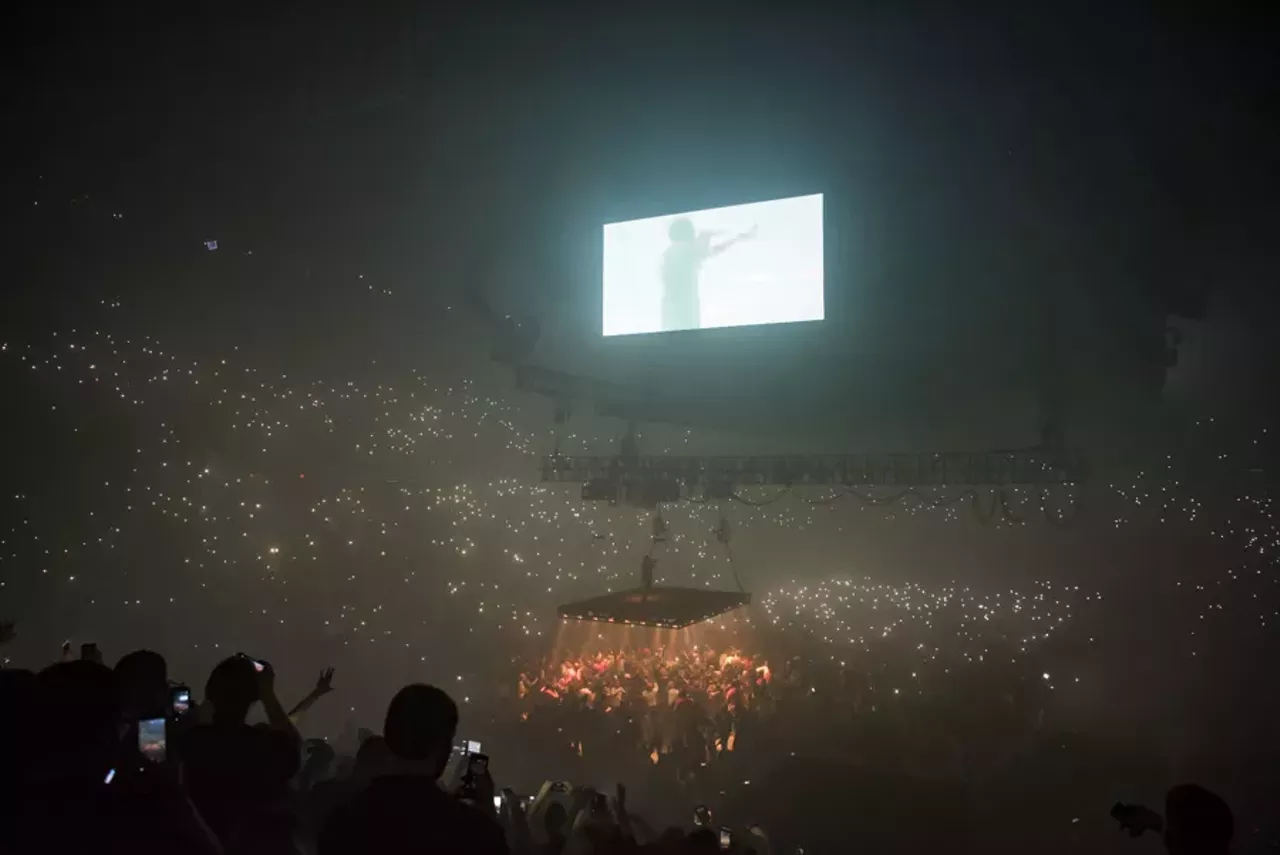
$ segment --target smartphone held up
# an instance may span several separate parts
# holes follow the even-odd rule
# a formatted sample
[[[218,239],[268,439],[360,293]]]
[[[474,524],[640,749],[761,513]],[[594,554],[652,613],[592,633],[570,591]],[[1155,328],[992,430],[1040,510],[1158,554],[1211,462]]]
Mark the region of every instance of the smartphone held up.
[[[482,784],[487,779],[489,758],[487,754],[480,752],[480,742],[467,740],[463,745],[462,771],[457,792],[458,798],[471,803],[479,803],[482,795]]]
[[[157,764],[164,763],[167,755],[167,719],[163,717],[139,720],[137,746],[140,753],[145,759]]]
[[[253,666],[256,672],[261,673],[265,670],[266,666],[265,660],[256,660],[242,652],[237,654],[237,656],[250,662]]]
[[[464,786],[469,781],[474,782],[488,774],[488,764],[489,760],[488,755],[481,753],[474,753],[467,756],[466,767],[463,778]]]
[[[191,691],[189,687],[181,685],[171,687],[170,694],[170,709],[173,717],[176,719],[183,717],[190,711],[191,705]]]

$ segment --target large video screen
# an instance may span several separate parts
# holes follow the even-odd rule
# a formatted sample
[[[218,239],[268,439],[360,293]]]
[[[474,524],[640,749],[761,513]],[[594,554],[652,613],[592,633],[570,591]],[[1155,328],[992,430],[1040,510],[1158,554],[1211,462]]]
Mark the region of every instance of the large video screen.
[[[603,232],[603,335],[608,336],[822,320],[824,316],[823,241],[823,196],[819,194],[661,216],[605,225]]]

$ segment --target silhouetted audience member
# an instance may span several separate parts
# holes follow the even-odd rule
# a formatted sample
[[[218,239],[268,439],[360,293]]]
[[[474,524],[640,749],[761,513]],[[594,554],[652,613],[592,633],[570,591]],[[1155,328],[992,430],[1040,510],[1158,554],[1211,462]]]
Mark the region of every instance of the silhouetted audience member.
[[[291,851],[294,821],[290,782],[301,766],[301,740],[274,692],[274,673],[269,663],[256,662],[240,654],[220,662],[211,673],[205,688],[206,703],[212,706],[212,722],[195,725],[183,737],[180,748],[191,798],[208,824],[229,851]],[[245,720],[253,703],[262,702],[268,724],[250,727]]]
[[[4,828],[4,852],[91,852],[170,853],[177,851],[199,855],[221,851],[177,782],[175,766],[140,760],[134,746],[121,742],[126,729],[120,717],[113,672],[101,664],[85,659],[54,664],[36,676],[39,740],[31,775]],[[148,763],[124,777],[121,763]]]
[[[389,753],[387,768],[347,804],[335,810],[318,839],[319,855],[345,855],[349,853],[473,853],[477,855],[505,855],[508,849],[503,831],[494,819],[477,808],[460,802],[441,788],[438,780],[448,761],[458,722],[458,708],[445,692],[433,686],[415,684],[404,687],[392,700],[386,714],[384,736]]]
[[[301,791],[310,791],[313,787],[330,781],[335,765],[336,753],[332,746],[324,739],[309,739],[304,742],[305,761],[294,783],[295,787]]]
[[[34,772],[32,764],[37,755],[36,748],[38,741],[32,738],[42,724],[38,715],[36,677],[33,672],[21,669],[0,669],[0,757],[4,758],[5,771],[0,776],[0,812],[12,803]]]
[[[149,650],[138,650],[120,658],[112,672],[115,696],[120,724],[120,750],[116,764],[117,780],[131,779],[149,770],[151,765],[138,748],[138,730],[140,720],[169,717],[169,698],[166,662],[161,655]],[[175,722],[170,718],[166,723],[166,742],[173,745],[177,738]]]
[[[686,834],[681,828],[672,826],[664,830],[652,848],[669,855],[679,855],[684,844]]]
[[[1164,840],[1167,851],[1173,855],[1227,855],[1234,832],[1234,820],[1232,812],[1224,800],[1215,794],[1195,784],[1184,784],[1171,788],[1166,795]]]
[[[167,665],[163,656],[151,650],[138,650],[121,657],[113,670],[121,716],[125,721],[135,721],[141,718],[165,715],[168,711],[169,701]]]
[[[373,735],[365,739],[358,749],[350,774],[321,781],[312,787],[307,797],[307,815],[313,819],[313,824],[318,826],[332,811],[363,791],[374,778],[389,768],[391,755],[384,738],[379,735]]]
[[[54,784],[69,791],[97,787],[115,765],[120,737],[114,680],[111,670],[98,663],[83,659],[54,664],[41,671],[36,678],[41,732],[48,737],[41,739],[39,762],[34,770],[36,782]]]
[[[699,828],[689,833],[681,846],[681,855],[719,855],[720,849],[718,833],[708,828]]]
[[[385,770],[393,760],[393,755],[384,736],[373,734],[363,740],[356,754],[355,763],[351,778],[362,788],[368,784]]]

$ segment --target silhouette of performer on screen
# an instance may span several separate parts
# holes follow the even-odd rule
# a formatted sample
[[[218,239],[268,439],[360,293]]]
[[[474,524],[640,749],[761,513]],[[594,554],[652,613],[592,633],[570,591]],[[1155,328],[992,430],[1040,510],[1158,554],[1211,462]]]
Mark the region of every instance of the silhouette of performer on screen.
[[[661,311],[661,330],[666,331],[696,329],[701,327],[699,284],[700,269],[703,263],[738,242],[755,236],[756,227],[715,246],[711,246],[711,239],[718,233],[711,231],[696,232],[690,219],[681,217],[674,220],[668,228],[671,244],[665,252],[662,263],[663,293]]]

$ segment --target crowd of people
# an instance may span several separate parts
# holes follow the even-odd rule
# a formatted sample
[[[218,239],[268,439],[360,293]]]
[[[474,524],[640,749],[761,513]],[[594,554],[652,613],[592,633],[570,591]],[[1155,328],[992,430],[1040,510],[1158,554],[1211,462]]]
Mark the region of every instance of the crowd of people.
[[[679,650],[621,648],[571,656],[554,656],[522,668],[511,697],[518,718],[540,734],[568,734],[567,748],[581,757],[639,750],[653,765],[667,768],[681,785],[743,766],[742,754],[761,755],[803,749],[796,730],[822,734],[823,752],[858,756],[860,763],[927,777],[972,777],[1009,758],[1045,727],[1050,682],[1031,664],[999,659],[947,673],[947,681],[927,680],[922,672],[899,673],[890,661],[873,670],[845,662],[822,662],[806,656],[779,656],[776,673],[766,656],[728,644]]]
[[[0,672],[5,768],[2,808],[7,852],[345,853],[384,852],[552,853],[569,852],[721,852],[727,834],[705,822],[690,830],[671,828],[660,835],[628,811],[625,786],[608,793],[549,780],[533,798],[496,788],[485,756],[455,743],[460,710],[446,691],[423,683],[404,686],[389,703],[381,734],[365,733],[353,760],[345,761],[322,739],[304,740],[295,724],[300,714],[332,690],[333,669],[322,671],[312,692],[288,711],[276,695],[274,667],[242,653],[222,660],[210,673],[200,700],[186,687],[170,682],[164,657],[150,650],[134,651],[108,668],[95,645],[85,645],[77,659],[65,648],[62,659],[37,672],[9,667]],[[768,839],[755,827],[732,847],[739,852],[768,851]],[[253,707],[260,706],[264,722],[248,724]]]
[[[773,844],[759,825],[738,830],[717,826],[706,808],[691,809],[689,828],[671,827],[660,833],[629,809],[624,785],[607,792],[548,779],[532,797],[497,788],[480,748],[457,742],[459,707],[444,690],[425,684],[406,685],[390,700],[380,734],[364,732],[354,758],[340,758],[324,739],[303,739],[295,723],[306,710],[333,690],[333,669],[322,670],[312,691],[289,710],[277,697],[272,663],[241,653],[214,666],[198,699],[190,688],[170,682],[164,657],[147,649],[128,653],[109,668],[95,645],[85,645],[77,658],[65,647],[61,660],[36,672],[11,667],[0,671],[4,774],[0,804],[7,852],[104,852],[273,853],[436,852],[501,853],[769,853]],[[668,761],[681,780],[733,753],[739,740],[750,739],[790,691],[804,692],[804,679],[789,663],[776,676],[764,658],[734,650],[703,649],[675,655],[650,650],[604,653],[569,659],[521,676],[518,693],[525,721],[577,715],[577,752],[612,751],[617,747],[593,739],[587,722],[611,716],[634,723],[626,735],[657,764]],[[1113,815],[1130,833],[1162,832],[1170,853],[1226,853],[1233,831],[1231,812],[1220,798],[1194,785],[1171,789],[1163,816],[1142,807],[1118,805]],[[263,721],[247,723],[258,706]]]
[[[774,676],[765,658],[733,649],[694,648],[676,653],[650,649],[605,651],[577,657],[559,659],[521,673],[516,694],[522,719],[536,724],[544,720],[573,735],[573,746],[581,755],[590,751],[638,748],[655,764],[671,762],[678,780],[685,781],[732,752],[747,733],[775,709]],[[795,676],[788,662],[782,681],[791,684]]]

